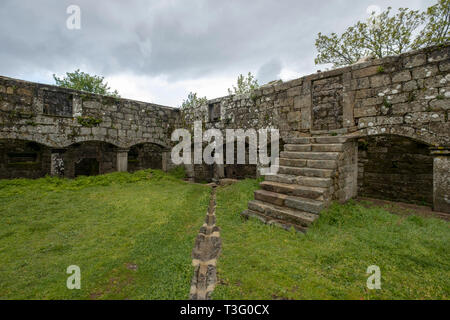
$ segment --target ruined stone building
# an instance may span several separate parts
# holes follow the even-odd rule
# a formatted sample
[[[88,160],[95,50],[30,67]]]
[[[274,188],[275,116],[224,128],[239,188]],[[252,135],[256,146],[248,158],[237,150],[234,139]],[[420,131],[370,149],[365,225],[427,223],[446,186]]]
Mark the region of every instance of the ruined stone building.
[[[204,128],[241,129],[270,127],[279,129],[282,147],[279,159],[280,168],[277,175],[267,176],[245,214],[257,216],[267,222],[281,223],[301,229],[306,227],[317,218],[317,214],[333,200],[345,201],[358,195],[428,205],[439,211],[450,213],[450,45],[446,44],[400,55],[362,63],[326,72],[321,72],[287,82],[274,82],[246,95],[235,95],[211,100],[205,105],[187,111],[147,103],[101,96],[57,87],[0,77],[0,178],[30,177],[37,178],[49,174],[70,177],[149,168],[171,169],[171,134],[175,128],[192,128],[194,121],[202,121]],[[241,178],[257,176],[259,165],[255,164],[239,165],[216,166],[198,165],[186,166],[189,176],[199,181],[209,181],[214,177]]]

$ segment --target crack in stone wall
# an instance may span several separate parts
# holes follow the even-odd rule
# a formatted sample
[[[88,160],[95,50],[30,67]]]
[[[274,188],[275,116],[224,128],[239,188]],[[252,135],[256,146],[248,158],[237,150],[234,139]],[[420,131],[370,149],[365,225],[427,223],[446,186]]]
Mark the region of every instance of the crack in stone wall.
[[[216,224],[216,217],[215,213],[216,209],[216,186],[213,186],[210,202],[204,225],[202,226],[196,239],[195,245],[192,254],[193,259],[192,263],[194,267],[194,275],[191,282],[190,297],[191,300],[209,300],[217,282],[217,271],[216,267],[217,259],[220,253],[221,247],[220,229]]]

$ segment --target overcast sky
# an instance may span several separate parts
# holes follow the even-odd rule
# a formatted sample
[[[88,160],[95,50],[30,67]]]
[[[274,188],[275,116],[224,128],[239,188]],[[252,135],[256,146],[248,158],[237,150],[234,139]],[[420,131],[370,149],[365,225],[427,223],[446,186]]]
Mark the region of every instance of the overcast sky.
[[[122,97],[178,107],[190,91],[198,92],[202,96],[213,98],[225,95],[240,73],[253,72],[261,84],[277,79],[288,80],[312,73],[325,67],[313,64],[317,53],[314,44],[317,33],[342,32],[350,25],[368,16],[367,7],[375,5],[382,9],[404,7],[422,10],[436,2],[431,0],[227,0],[72,0],[0,0],[0,75],[44,83],[53,83],[52,73],[60,75],[79,68],[85,72],[105,76],[111,87],[118,90]],[[69,16],[66,12],[69,5],[78,5],[81,10],[81,30],[70,30],[65,26]]]

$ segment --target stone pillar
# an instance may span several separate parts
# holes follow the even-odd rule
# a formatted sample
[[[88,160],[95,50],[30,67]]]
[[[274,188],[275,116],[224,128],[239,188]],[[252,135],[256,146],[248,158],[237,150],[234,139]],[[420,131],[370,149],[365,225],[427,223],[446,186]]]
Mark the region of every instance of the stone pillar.
[[[336,195],[339,202],[345,202],[357,196],[358,186],[358,144],[356,139],[348,141],[344,144],[344,152],[341,154],[337,164],[339,174],[337,178],[337,183],[338,189],[334,191],[338,193]]]
[[[117,171],[120,172],[127,172],[128,170],[128,153],[129,149],[117,149]]]
[[[162,153],[162,169],[164,172],[168,172],[173,166],[171,159],[171,151],[169,150],[164,150]]]
[[[434,157],[433,172],[433,210],[446,213],[450,213],[450,149],[445,150],[432,150],[431,153]]]
[[[60,177],[64,177],[65,169],[63,155],[65,153],[66,149],[52,149],[51,152],[51,176]]]

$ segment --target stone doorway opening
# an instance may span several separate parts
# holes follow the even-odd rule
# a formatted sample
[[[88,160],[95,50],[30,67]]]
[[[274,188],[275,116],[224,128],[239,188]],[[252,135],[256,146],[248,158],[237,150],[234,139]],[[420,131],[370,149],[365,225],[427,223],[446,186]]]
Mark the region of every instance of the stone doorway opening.
[[[375,136],[363,137],[358,140],[358,195],[364,197],[408,203],[432,207],[433,205],[433,156],[431,155],[429,146],[425,144],[406,137],[390,135]]]
[[[63,155],[65,166],[65,177],[72,178],[79,176],[91,176],[115,172],[117,167],[117,147],[109,143],[97,141],[88,141],[74,144],[68,147]]]
[[[75,163],[75,177],[82,176],[94,176],[99,175],[99,162],[94,158],[85,158],[78,161],[80,162]]]
[[[143,143],[131,147],[128,153],[128,172],[134,172],[139,170],[150,169],[164,169],[162,164],[163,160],[163,155],[164,147],[156,144],[150,143]]]
[[[50,174],[50,162],[51,152],[50,148],[41,144],[31,141],[8,139],[0,139],[0,179],[28,178],[32,179],[44,177],[45,175]]]

